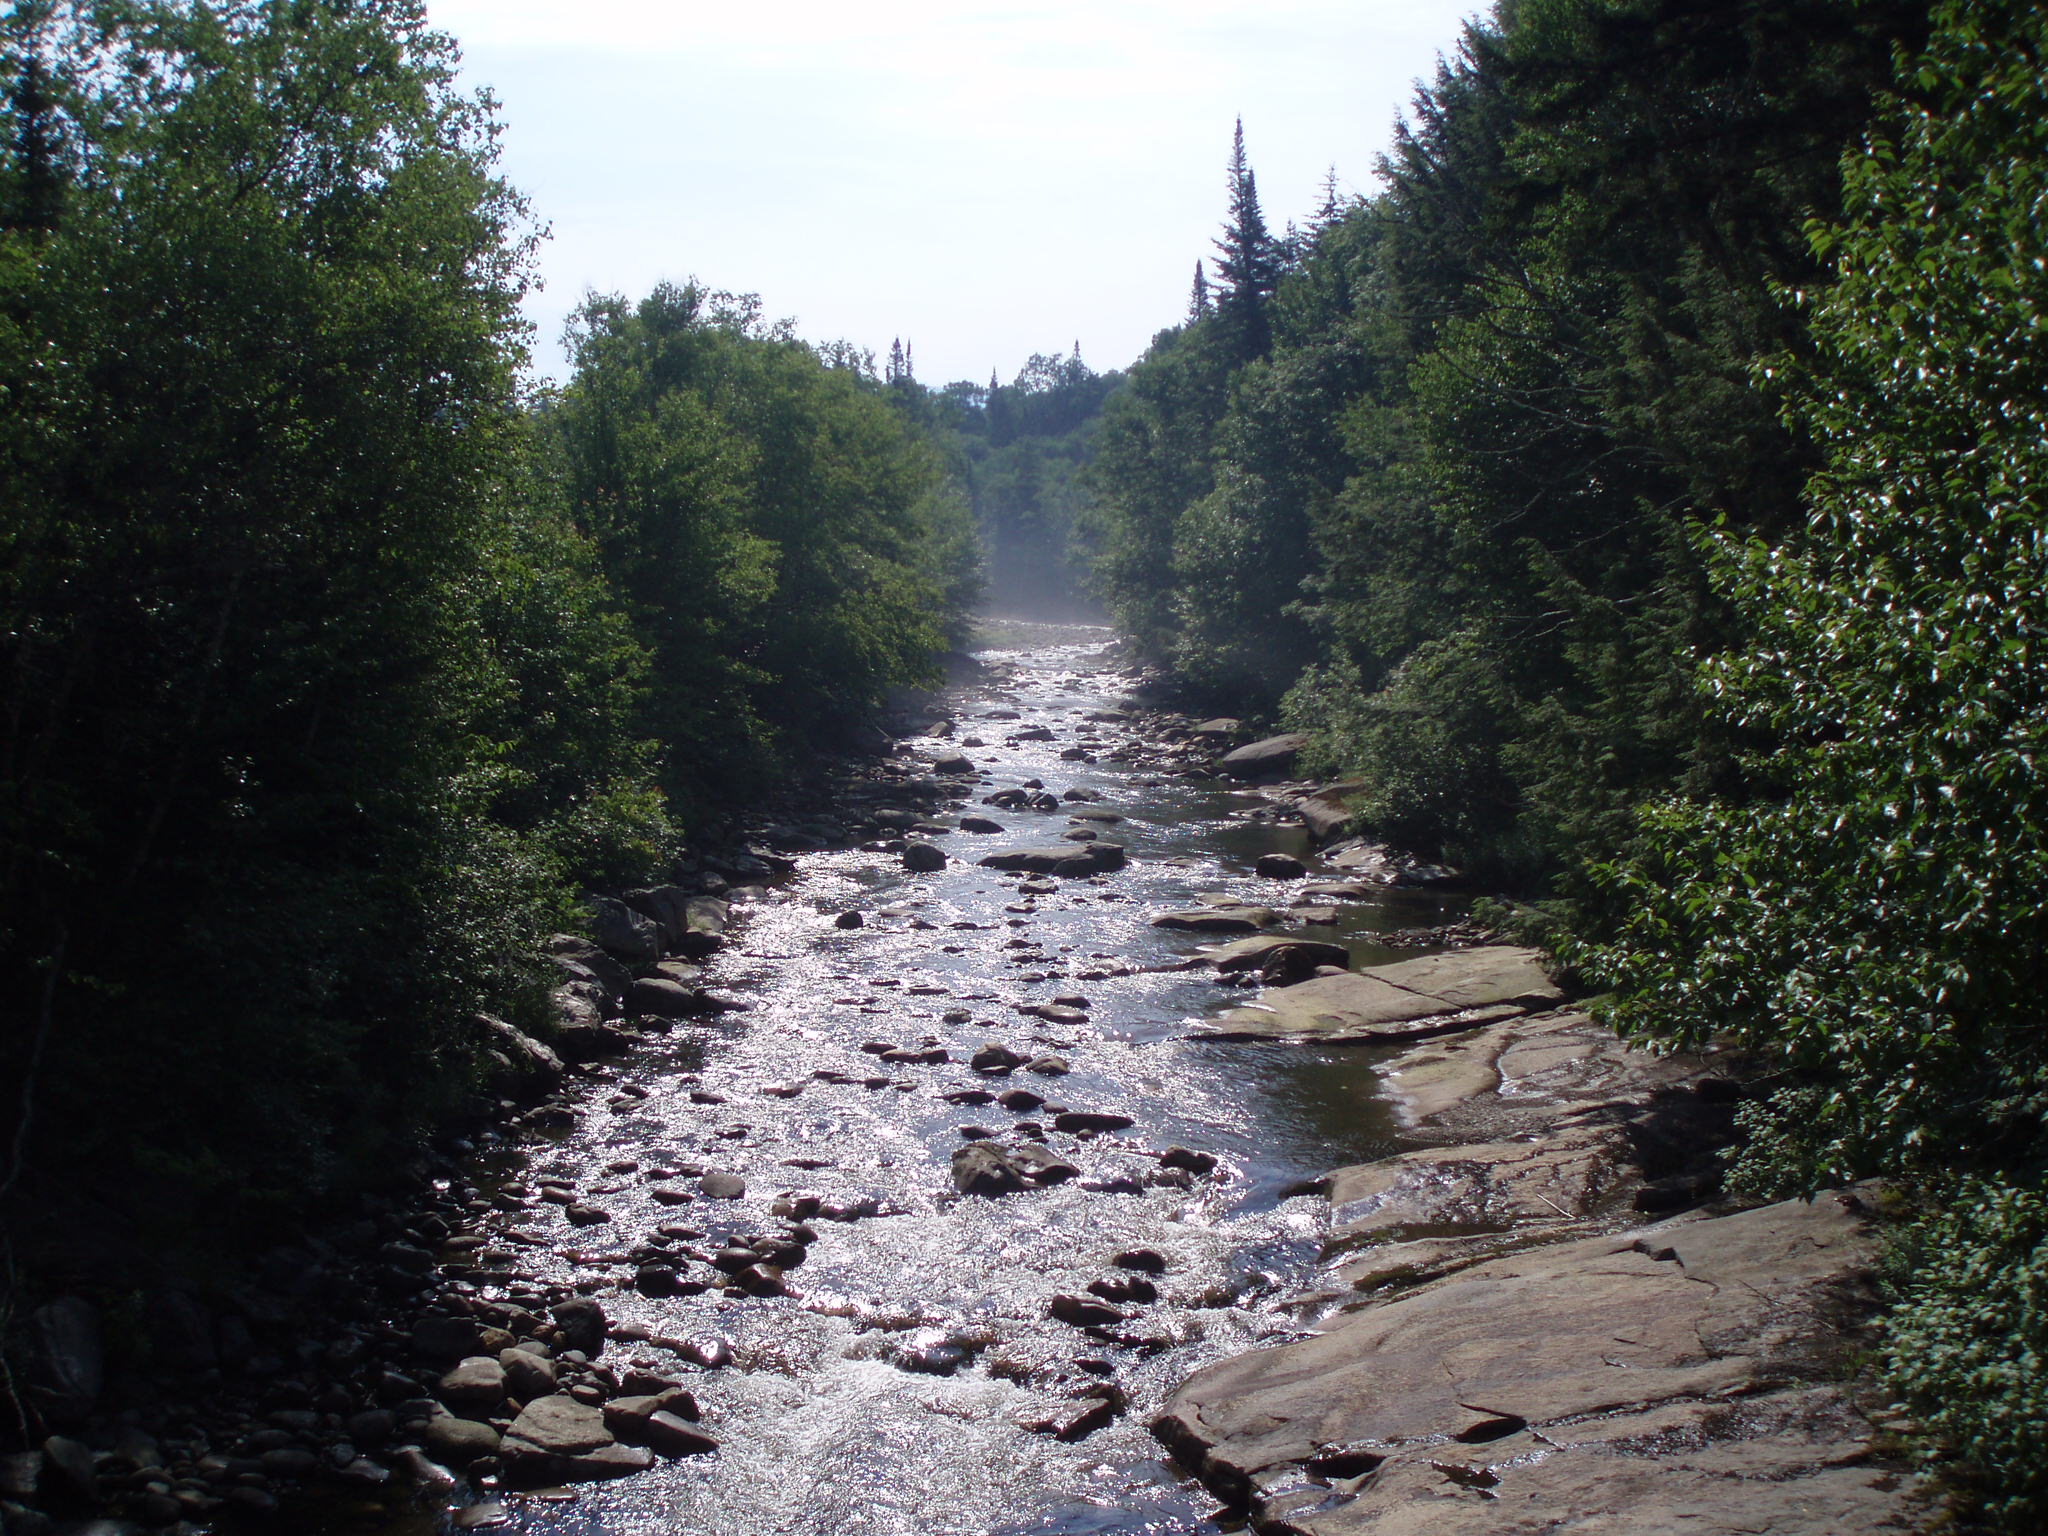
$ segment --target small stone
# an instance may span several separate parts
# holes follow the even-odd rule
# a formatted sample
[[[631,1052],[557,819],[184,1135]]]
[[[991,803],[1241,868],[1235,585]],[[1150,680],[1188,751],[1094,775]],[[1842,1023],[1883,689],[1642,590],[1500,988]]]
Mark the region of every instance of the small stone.
[[[1023,1069],[1030,1073],[1043,1076],[1057,1076],[1066,1075],[1071,1069],[1066,1060],[1058,1055],[1047,1055],[1030,1060]]]
[[[1117,1254],[1111,1262],[1117,1267],[1152,1275],[1163,1274],[1167,1268],[1167,1261],[1163,1255],[1149,1248],[1140,1248],[1123,1251]]]
[[[450,1523],[458,1530],[475,1530],[496,1528],[508,1525],[511,1520],[510,1512],[505,1505],[495,1502],[486,1502],[465,1507],[454,1512]]]
[[[835,919],[835,927],[844,930],[862,929],[865,925],[865,917],[860,911],[850,910],[840,913]]]
[[[554,1362],[526,1349],[515,1348],[502,1351],[498,1361],[503,1369],[508,1392],[522,1404],[551,1394],[557,1387],[557,1369]]]
[[[1213,1171],[1218,1165],[1217,1157],[1209,1153],[1190,1149],[1176,1145],[1168,1148],[1161,1154],[1160,1161],[1162,1168],[1181,1169],[1196,1175],[1205,1175]]]
[[[699,1182],[699,1191],[706,1199],[725,1200],[736,1200],[745,1197],[747,1185],[741,1176],[728,1172],[712,1172],[704,1174]]]
[[[668,1411],[658,1411],[650,1416],[641,1431],[644,1443],[659,1454],[669,1458],[714,1453],[720,1448],[718,1441],[678,1415]]]
[[[1056,1319],[1078,1327],[1095,1327],[1108,1326],[1130,1320],[1128,1314],[1097,1300],[1062,1294],[1053,1297],[1048,1308],[1050,1315]]]
[[[1006,1073],[1026,1064],[1027,1058],[1008,1047],[997,1043],[989,1043],[977,1050],[970,1059],[970,1066],[977,1071],[987,1073]]]
[[[565,1207],[564,1214],[570,1224],[579,1227],[585,1227],[610,1223],[612,1219],[609,1213],[601,1209],[583,1204],[573,1204]]]
[[[423,1438],[423,1448],[434,1461],[459,1470],[467,1467],[482,1457],[499,1455],[501,1447],[501,1438],[497,1430],[488,1424],[443,1412],[432,1415]]]
[[[1070,1111],[1054,1116],[1054,1128],[1068,1134],[1090,1134],[1127,1129],[1136,1123],[1130,1116],[1110,1112]]]
[[[1045,1099],[1027,1089],[1016,1088],[1004,1092],[996,1096],[996,1102],[1006,1109],[1019,1113],[1029,1113],[1043,1106]]]

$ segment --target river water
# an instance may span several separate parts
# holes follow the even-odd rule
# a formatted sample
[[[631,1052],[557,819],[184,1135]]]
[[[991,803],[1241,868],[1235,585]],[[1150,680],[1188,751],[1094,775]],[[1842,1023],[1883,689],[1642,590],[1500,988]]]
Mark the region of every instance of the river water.
[[[684,1023],[664,1042],[606,1070],[578,1130],[524,1147],[515,1179],[564,1178],[613,1217],[608,1227],[571,1229],[555,1204],[510,1213],[546,1245],[526,1261],[552,1281],[620,1273],[623,1252],[667,1224],[704,1235],[669,1240],[708,1253],[727,1235],[771,1235],[790,1225],[775,1201],[810,1196],[826,1208],[787,1297],[605,1295],[614,1323],[638,1323],[657,1336],[728,1339],[736,1364],[689,1378],[720,1451],[554,1500],[507,1498],[512,1528],[565,1536],[947,1535],[1218,1532],[1214,1499],[1168,1464],[1144,1426],[1177,1383],[1201,1364],[1302,1330],[1279,1302],[1311,1281],[1325,1207],[1298,1188],[1331,1168],[1405,1145],[1375,1088],[1374,1053],[1190,1041],[1189,1025],[1245,998],[1204,970],[1160,970],[1194,952],[1192,936],[1152,927],[1151,917],[1214,892],[1284,904],[1287,889],[1252,872],[1263,851],[1305,852],[1300,830],[1257,818],[1259,797],[1103,757],[1138,728],[1085,717],[1116,706],[1132,683],[1113,664],[1107,631],[1067,627],[983,652],[990,680],[952,694],[956,737],[907,744],[922,758],[964,749],[986,777],[975,797],[1033,780],[1101,795],[1051,812],[953,807],[996,819],[1004,832],[937,837],[954,857],[945,871],[911,875],[887,852],[807,853],[795,875],[747,906],[709,978],[752,1006],[711,1023]],[[1130,849],[1128,868],[1033,897],[972,860],[1001,849],[1056,844],[1078,809],[1123,817],[1089,824]],[[1015,1143],[1029,1121],[1082,1178],[993,1200],[955,1194],[948,1161],[970,1125]],[[1114,1273],[1114,1255],[1142,1247],[1166,1258],[1157,1301],[1099,1335],[1053,1319],[1048,1302]],[[1365,963],[1395,957],[1372,941],[1376,930],[1443,920],[1441,907],[1393,899],[1347,906],[1333,936]],[[1072,1409],[1074,1395],[1108,1379],[1129,1401],[1111,1424],[1071,1444],[1024,1426]],[[1068,1075],[982,1079],[966,1059],[988,1041],[1067,1061]],[[660,1206],[649,1190],[689,1183],[692,1168],[741,1174],[745,1198]],[[1079,1139],[1052,1129],[1060,1106],[1130,1116],[1131,1129]],[[946,1093],[1021,1086],[1052,1101],[1035,1112],[949,1102]],[[1221,1160],[1207,1178],[1162,1173],[1158,1151],[1179,1144]],[[1016,1007],[1083,996],[1087,1021],[1050,1025]],[[885,1064],[865,1045],[945,1048],[947,1064]],[[622,1343],[605,1360],[675,1369],[673,1355]],[[1079,741],[1097,761],[1061,759]],[[1042,725],[1052,740],[1014,739]]]

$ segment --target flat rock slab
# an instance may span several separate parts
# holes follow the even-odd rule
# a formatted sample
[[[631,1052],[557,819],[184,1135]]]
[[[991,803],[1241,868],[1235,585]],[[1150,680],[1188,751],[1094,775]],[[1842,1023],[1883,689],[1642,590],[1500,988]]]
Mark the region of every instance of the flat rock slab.
[[[1330,1176],[1331,1244],[1346,1246],[1412,1236],[1448,1237],[1585,1220],[1624,1199],[1635,1187],[1623,1168],[1629,1145],[1623,1126],[1589,1123],[1533,1140],[1425,1149],[1338,1170]]]
[[[1221,905],[1205,905],[1196,908],[1159,913],[1151,919],[1152,926],[1201,933],[1230,933],[1255,934],[1280,923],[1279,914],[1268,908],[1243,904]]]
[[[1562,1000],[1562,992],[1543,970],[1536,950],[1511,946],[1483,946],[1338,976],[1319,977],[1293,986],[1263,991],[1256,1003],[1229,1011],[1195,1033],[1204,1038],[1255,1040],[1304,1040],[1328,1043],[1396,1043],[1479,1026]]]
[[[1284,733],[1237,748],[1221,757],[1216,765],[1219,772],[1241,780],[1283,779],[1293,771],[1301,753],[1310,743],[1305,733]]]
[[[1568,1529],[1647,1536],[1681,1530],[1692,1536],[1815,1536],[1910,1529],[1897,1469],[1876,1463],[1871,1431],[1832,1384],[1841,1314],[1866,1309],[1872,1243],[1852,1197],[1835,1193],[1718,1218],[1689,1218],[1496,1258],[1348,1316],[1313,1338],[1240,1356],[1200,1370],[1173,1395],[1154,1430],[1218,1494],[1252,1505],[1256,1523],[1315,1536],[1526,1536]]]

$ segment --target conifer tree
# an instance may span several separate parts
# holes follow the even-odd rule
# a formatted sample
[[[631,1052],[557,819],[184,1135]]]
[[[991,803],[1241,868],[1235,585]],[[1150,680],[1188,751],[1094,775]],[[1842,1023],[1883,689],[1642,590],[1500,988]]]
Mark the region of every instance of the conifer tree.
[[[1262,216],[1254,175],[1248,162],[1241,118],[1237,120],[1228,174],[1229,214],[1222,238],[1216,241],[1218,273],[1223,285],[1216,302],[1219,317],[1223,320],[1227,347],[1239,364],[1265,354],[1270,344],[1270,327],[1266,307],[1278,284],[1281,256]]]
[[[1188,322],[1192,324],[1200,321],[1209,315],[1211,308],[1210,292],[1204,262],[1198,258],[1195,268],[1189,303]]]

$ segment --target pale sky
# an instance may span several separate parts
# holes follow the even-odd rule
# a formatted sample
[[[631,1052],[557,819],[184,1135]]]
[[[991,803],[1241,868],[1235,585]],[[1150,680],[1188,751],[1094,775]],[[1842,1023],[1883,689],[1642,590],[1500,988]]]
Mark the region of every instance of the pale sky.
[[[641,296],[664,278],[759,294],[769,317],[792,317],[807,340],[845,339],[885,357],[893,337],[905,339],[924,382],[1013,377],[1031,353],[1080,349],[1096,370],[1125,366],[1183,313],[1193,270],[1221,226],[1233,120],[1241,115],[1265,213],[1275,231],[1313,211],[1328,166],[1347,192],[1366,192],[1396,116],[1480,4],[1462,0],[1084,0],[865,0],[757,0],[749,5],[630,0],[427,0],[431,21],[461,41],[468,82],[490,87],[502,102],[504,170],[553,232],[539,259],[546,289],[529,302],[540,371],[560,375],[562,320],[588,290]]]

